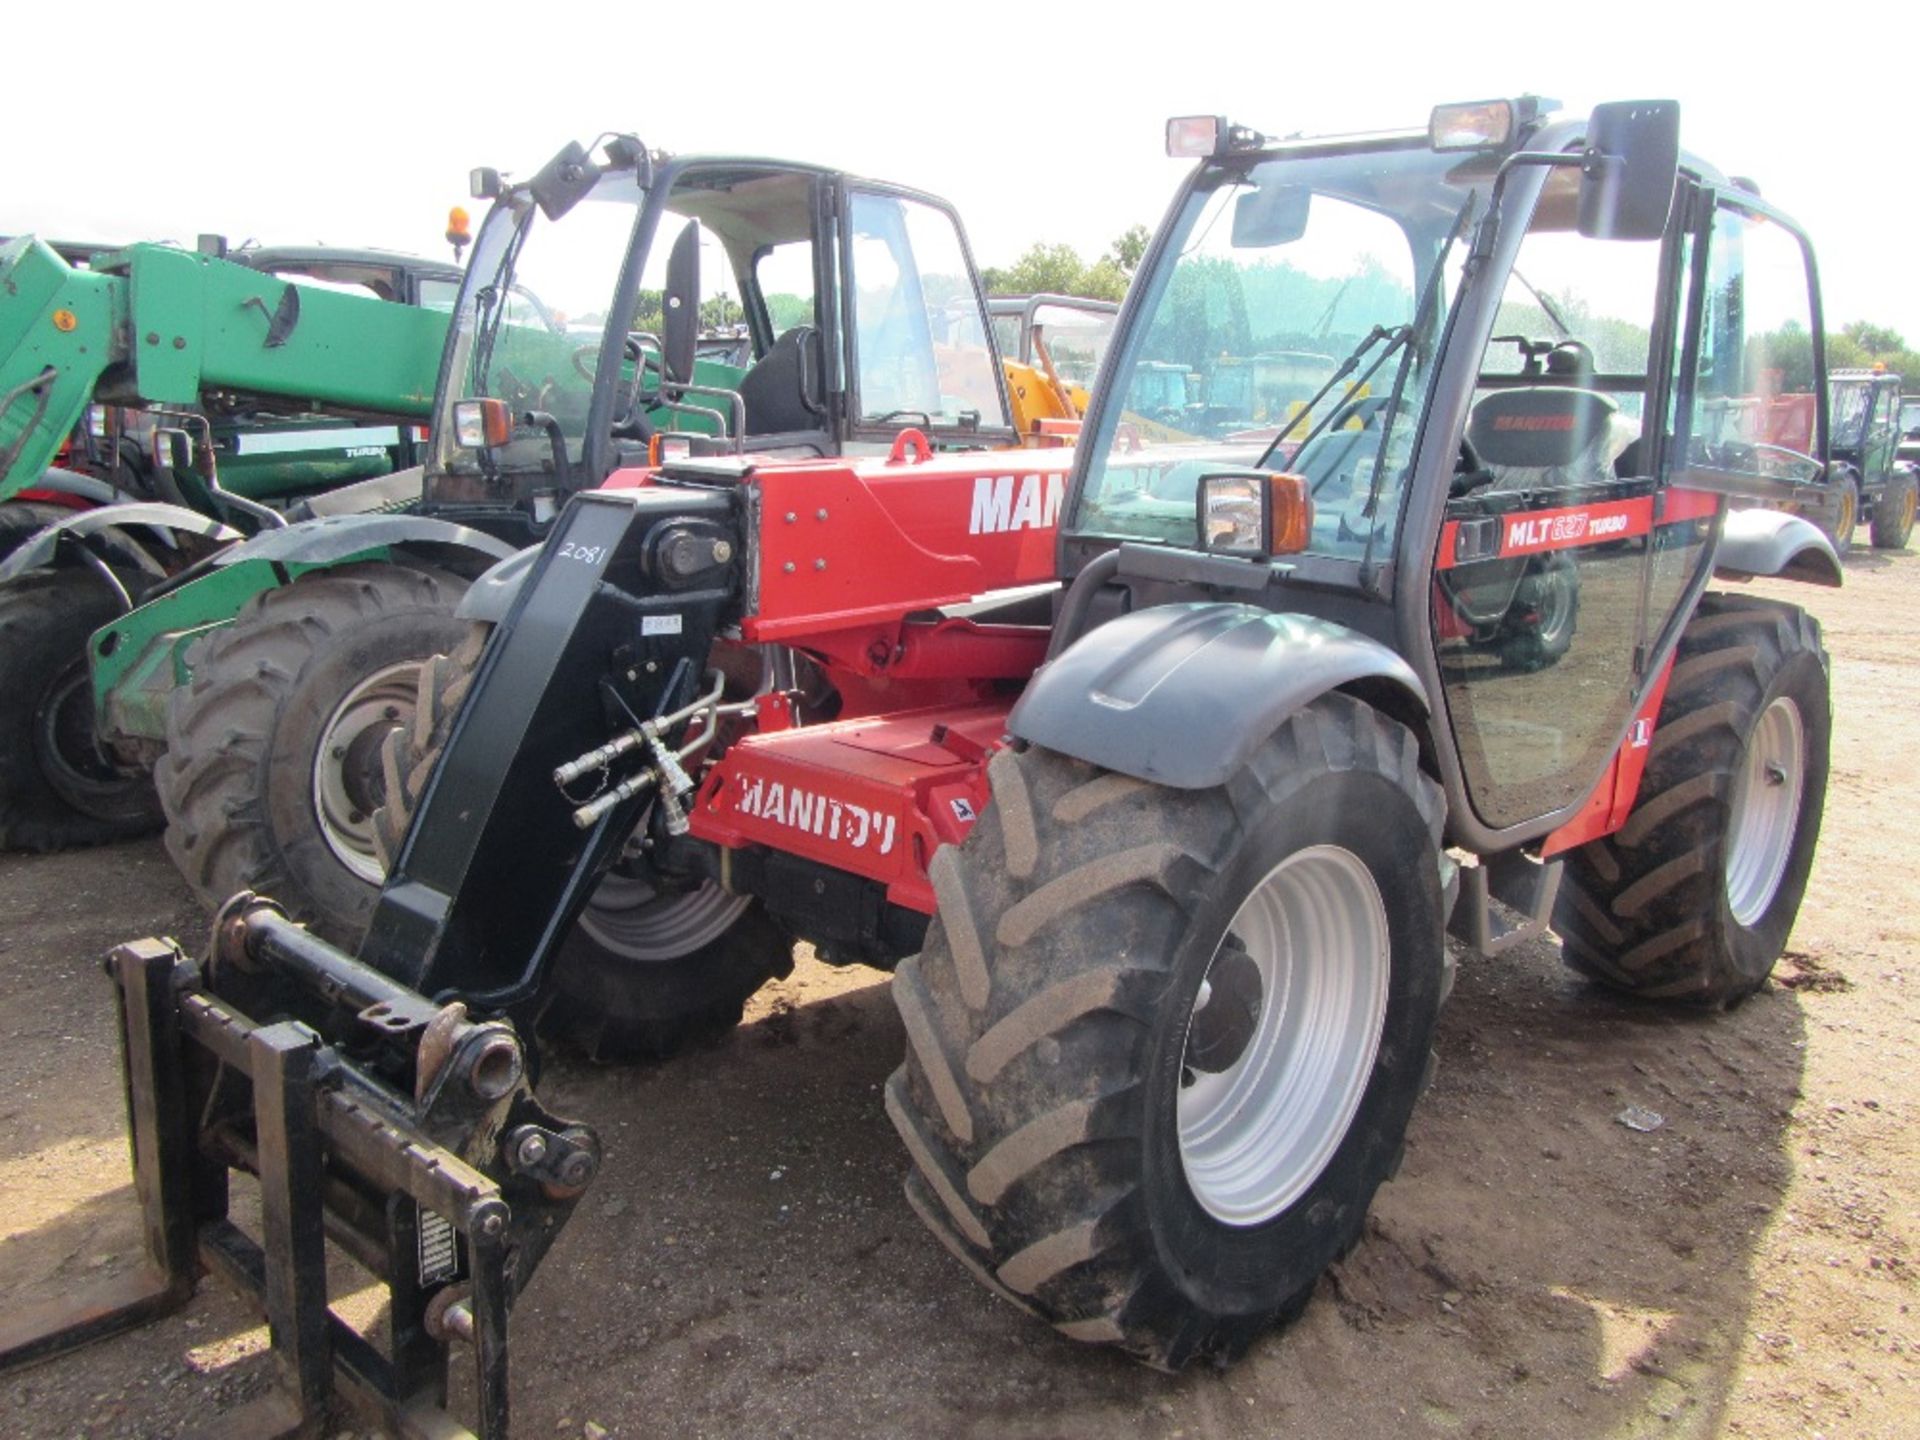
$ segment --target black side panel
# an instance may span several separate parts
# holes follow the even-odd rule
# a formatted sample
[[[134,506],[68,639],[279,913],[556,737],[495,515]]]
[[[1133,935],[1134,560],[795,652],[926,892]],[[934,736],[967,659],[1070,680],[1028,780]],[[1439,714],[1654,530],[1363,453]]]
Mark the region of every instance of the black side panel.
[[[1427,710],[1428,702],[1411,668],[1389,648],[1344,626],[1301,614],[1275,614],[1251,605],[1187,603],[1151,607],[1112,621],[1088,633],[1038,672],[1009,717],[1009,730],[1018,738],[1122,773],[1178,788],[1199,789],[1221,784],[1286,717],[1325,692],[1362,679],[1383,678],[1399,684]]]
[[[733,604],[742,545],[733,520],[734,492],[658,486],[627,492],[584,492],[569,504],[491,641],[373,915],[359,958],[426,995],[501,1007],[531,992],[559,940],[568,932],[600,872],[634,828],[645,797],[627,800],[585,832],[572,823],[573,804],[554,786],[553,770],[635,724],[689,702],[701,680],[714,633]],[[682,563],[689,536],[720,558],[708,569],[669,568],[660,557],[672,542]],[[593,792],[590,776],[575,788],[580,801]]]

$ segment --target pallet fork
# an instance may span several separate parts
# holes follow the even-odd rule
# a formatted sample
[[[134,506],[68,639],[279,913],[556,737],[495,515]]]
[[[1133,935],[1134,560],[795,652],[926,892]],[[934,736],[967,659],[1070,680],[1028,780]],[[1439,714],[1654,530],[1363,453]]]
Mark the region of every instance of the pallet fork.
[[[206,963],[190,962],[172,940],[145,939],[117,947],[106,963],[118,993],[135,1184],[141,1210],[145,1267],[139,1275],[0,1323],[0,1370],[35,1362],[171,1313],[191,1300],[199,1274],[211,1272],[265,1313],[279,1388],[276,1408],[290,1434],[317,1427],[336,1396],[361,1416],[410,1437],[505,1436],[508,1422],[508,1311],[600,1166],[599,1143],[590,1128],[553,1117],[533,1099],[522,1042],[509,1022],[468,1020],[463,1004],[438,1005],[313,936],[270,903],[242,894],[221,910]],[[328,1240],[387,1286],[384,1344],[378,1344],[328,1309]],[[473,1349],[477,1429],[465,1429],[448,1409],[449,1365],[455,1342]],[[247,1234],[229,1213],[231,1172],[258,1177],[259,1238]]]

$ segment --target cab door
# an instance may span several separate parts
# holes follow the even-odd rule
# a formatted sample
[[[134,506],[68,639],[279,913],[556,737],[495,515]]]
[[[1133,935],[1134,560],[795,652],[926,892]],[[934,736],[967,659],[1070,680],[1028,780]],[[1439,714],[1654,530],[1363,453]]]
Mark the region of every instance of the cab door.
[[[1520,245],[1479,370],[1435,561],[1431,614],[1440,673],[1469,801],[1483,825],[1501,830],[1559,811],[1585,797],[1608,762],[1642,688],[1650,558],[1660,503],[1661,432],[1672,368],[1666,318],[1677,309],[1676,239],[1636,241],[1585,239],[1573,227],[1572,174],[1551,176]]]
[[[856,183],[843,186],[841,201],[842,329],[847,357],[848,423],[854,449],[889,445],[902,428],[918,428],[937,444],[1004,446],[1015,440],[1003,377],[990,336],[984,301],[957,216],[941,202],[912,192]]]

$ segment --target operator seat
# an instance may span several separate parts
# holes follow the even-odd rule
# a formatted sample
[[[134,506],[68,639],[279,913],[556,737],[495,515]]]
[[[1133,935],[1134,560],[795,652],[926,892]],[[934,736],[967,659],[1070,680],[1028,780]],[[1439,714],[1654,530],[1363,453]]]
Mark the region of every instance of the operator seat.
[[[767,435],[817,430],[825,426],[821,407],[809,385],[821,374],[819,332],[812,326],[796,326],[786,330],[740,380],[738,391],[744,403],[746,434]]]
[[[1524,388],[1495,390],[1475,404],[1468,421],[1467,438],[1477,456],[1494,477],[1491,489],[1547,488],[1560,489],[1612,480],[1612,462],[1630,438],[1616,428],[1617,405],[1600,392],[1564,384],[1545,384]]]

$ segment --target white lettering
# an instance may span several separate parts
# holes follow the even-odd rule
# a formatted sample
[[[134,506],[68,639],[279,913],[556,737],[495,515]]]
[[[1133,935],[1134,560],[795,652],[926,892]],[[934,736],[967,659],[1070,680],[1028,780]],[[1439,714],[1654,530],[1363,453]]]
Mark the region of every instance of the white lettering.
[[[1008,529],[1011,523],[1014,477],[1008,475],[999,477],[979,477],[975,482],[969,530],[971,534],[1000,533]]]

